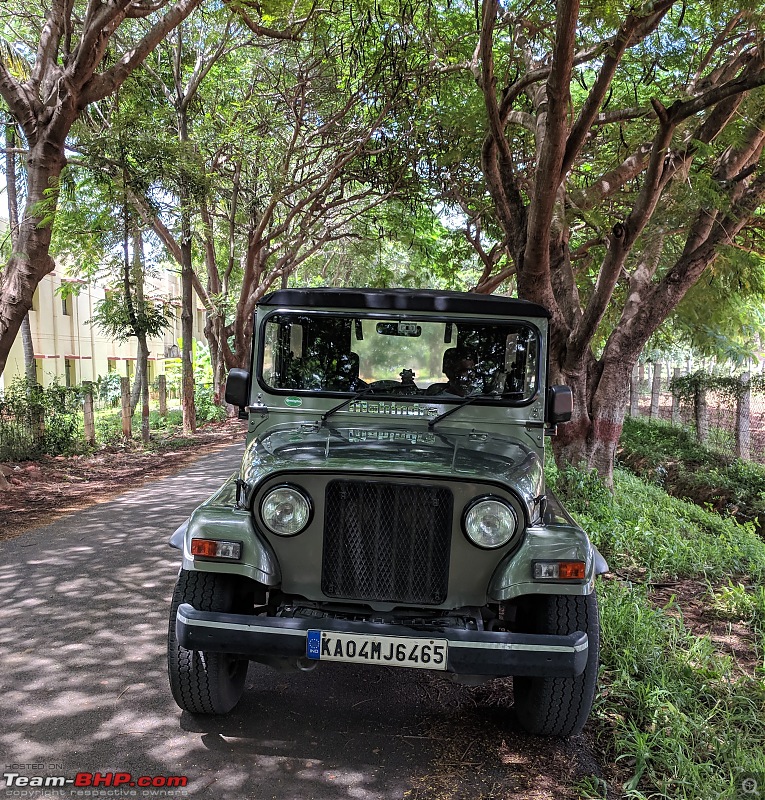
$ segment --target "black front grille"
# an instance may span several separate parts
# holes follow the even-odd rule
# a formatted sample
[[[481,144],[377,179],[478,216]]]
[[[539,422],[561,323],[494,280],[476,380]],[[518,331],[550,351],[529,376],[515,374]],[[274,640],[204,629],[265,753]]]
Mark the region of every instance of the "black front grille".
[[[450,489],[433,486],[417,486],[395,483],[336,480],[327,486],[322,571],[322,590],[325,595],[340,598],[440,605],[447,597],[453,498]]]

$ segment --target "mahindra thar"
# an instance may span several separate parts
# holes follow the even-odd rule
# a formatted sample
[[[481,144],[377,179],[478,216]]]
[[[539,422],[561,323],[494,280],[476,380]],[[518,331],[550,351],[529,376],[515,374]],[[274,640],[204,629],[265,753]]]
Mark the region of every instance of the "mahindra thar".
[[[182,551],[182,563],[171,606],[168,642],[169,685],[180,708],[195,714],[226,714],[242,696],[249,660],[280,669],[308,670],[329,662],[428,670],[467,684],[512,676],[514,703],[520,726],[536,735],[567,736],[580,732],[591,709],[598,671],[599,623],[594,578],[608,569],[605,561],[544,482],[545,439],[572,416],[571,389],[547,383],[548,312],[541,306],[516,299],[441,291],[320,288],[278,290],[262,298],[255,314],[251,369],[230,371],[225,396],[249,421],[242,467],[174,533],[170,544]]]

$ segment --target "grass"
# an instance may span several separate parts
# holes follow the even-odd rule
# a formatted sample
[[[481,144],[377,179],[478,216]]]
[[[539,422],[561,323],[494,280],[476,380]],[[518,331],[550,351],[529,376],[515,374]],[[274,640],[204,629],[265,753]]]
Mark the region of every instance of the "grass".
[[[626,418],[620,442],[620,462],[645,479],[663,487],[671,494],[678,497],[687,497],[702,505],[707,505],[722,513],[733,515],[740,521],[752,521],[758,524],[761,517],[765,522],[765,466],[724,455],[712,448],[699,444],[690,432],[664,422]]]
[[[765,576],[765,543],[756,534],[751,524],[741,524],[675,498],[623,471],[616,471],[613,497],[592,477],[571,471],[560,473],[552,466],[549,478],[565,497],[568,507],[607,559],[618,580],[598,581],[602,628],[602,668],[592,724],[600,745],[615,766],[611,778],[620,784],[624,797],[636,800],[665,797],[699,800],[741,797],[740,776],[747,772],[765,775],[765,668],[757,668],[750,674],[742,672],[730,657],[721,653],[709,636],[690,631],[676,609],[662,607],[652,599],[650,582],[672,578],[694,578],[708,582],[710,609],[721,616],[745,622],[756,635],[759,661],[762,666],[765,622],[765,592],[758,584]],[[602,783],[593,777],[577,785],[582,797],[604,797]]]

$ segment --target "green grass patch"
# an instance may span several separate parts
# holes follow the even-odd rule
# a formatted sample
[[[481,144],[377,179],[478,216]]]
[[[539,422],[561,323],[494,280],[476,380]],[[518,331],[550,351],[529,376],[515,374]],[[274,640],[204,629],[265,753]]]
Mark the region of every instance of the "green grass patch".
[[[571,470],[560,473],[552,467],[548,474],[564,499],[568,508],[607,560],[612,569],[645,574],[646,581],[680,577],[704,577],[714,580],[737,574],[744,574],[761,581],[765,576],[765,542],[759,538],[752,523],[740,523],[731,517],[723,517],[691,503],[671,497],[658,486],[648,483],[624,470],[615,470],[614,493],[610,494],[595,477]]]
[[[591,475],[550,467],[548,477],[580,524],[588,532],[619,579],[598,581],[602,628],[601,675],[592,721],[600,745],[615,767],[611,776],[627,798],[672,798],[698,800],[741,797],[739,778],[743,771],[765,774],[765,668],[744,675],[730,657],[721,653],[709,636],[695,634],[683,623],[682,609],[664,608],[651,600],[650,581],[676,577],[706,579],[711,587],[710,603],[715,613],[744,621],[755,632],[761,632],[765,615],[765,594],[758,585],[765,575],[765,546],[752,527],[668,496],[665,492],[625,471],[616,470],[613,496]],[[603,797],[603,786],[594,779],[577,786],[582,797]],[[762,666],[762,636],[758,655]],[[732,576],[746,576],[742,583]]]
[[[673,496],[690,499],[698,504],[735,517],[740,521],[765,522],[765,467],[722,454],[713,448],[700,445],[688,431],[664,422],[626,418],[620,441],[619,461],[636,474],[660,486]]]

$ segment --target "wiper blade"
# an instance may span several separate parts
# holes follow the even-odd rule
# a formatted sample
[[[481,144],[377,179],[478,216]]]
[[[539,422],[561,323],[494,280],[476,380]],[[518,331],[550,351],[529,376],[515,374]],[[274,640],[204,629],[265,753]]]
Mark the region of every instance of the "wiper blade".
[[[369,393],[372,389],[372,386],[367,386],[349,398],[327,411],[321,415],[321,425],[323,426],[328,418],[335,413]]]
[[[480,394],[473,395],[470,395],[462,400],[463,401],[432,419],[428,423],[428,429],[432,430],[436,424],[453,413],[465,407],[465,406],[482,397],[486,397],[486,395]]]
[[[523,397],[522,393],[516,392],[504,392],[499,394],[481,393],[470,395],[462,400],[462,402],[455,405],[446,411],[432,419],[428,423],[428,429],[431,431],[436,424],[453,413],[463,408],[478,399],[505,399],[511,397],[519,400]]]

